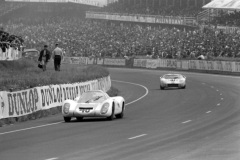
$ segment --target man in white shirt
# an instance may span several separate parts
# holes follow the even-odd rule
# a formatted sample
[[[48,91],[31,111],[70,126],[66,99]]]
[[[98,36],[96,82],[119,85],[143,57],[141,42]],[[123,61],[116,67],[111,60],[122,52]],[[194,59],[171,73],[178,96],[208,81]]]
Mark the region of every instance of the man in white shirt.
[[[58,47],[58,42],[55,46],[57,47],[53,50],[52,54],[53,60],[54,58],[54,63],[55,71],[60,71],[61,60],[63,59],[63,53],[62,49]]]

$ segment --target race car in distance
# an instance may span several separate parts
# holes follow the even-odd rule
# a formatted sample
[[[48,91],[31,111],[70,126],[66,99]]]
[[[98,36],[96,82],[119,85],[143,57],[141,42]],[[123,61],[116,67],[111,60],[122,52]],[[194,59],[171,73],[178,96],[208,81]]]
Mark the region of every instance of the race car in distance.
[[[166,88],[173,87],[181,88],[185,89],[186,87],[186,77],[180,74],[166,74],[160,77],[160,89],[162,90]]]
[[[105,117],[109,120],[113,120],[116,115],[116,118],[123,118],[124,114],[125,106],[125,102],[124,98],[120,96],[112,97],[111,97],[106,93],[100,90],[92,90],[94,91],[89,91],[85,92],[74,100],[66,100],[63,102],[62,109],[62,114],[65,122],[70,122],[72,117],[74,117],[79,121],[80,121],[85,117]]]

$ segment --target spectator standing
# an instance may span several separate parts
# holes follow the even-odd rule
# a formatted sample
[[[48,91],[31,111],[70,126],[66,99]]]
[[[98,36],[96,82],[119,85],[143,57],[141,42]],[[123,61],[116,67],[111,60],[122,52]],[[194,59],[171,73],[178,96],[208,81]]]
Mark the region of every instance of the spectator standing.
[[[58,43],[56,43],[55,47],[56,47],[53,51],[53,55],[54,63],[55,71],[60,71],[61,60],[63,59],[63,53],[62,49],[58,47]]]
[[[40,55],[38,61],[41,62],[43,71],[46,71],[47,62],[48,62],[50,58],[50,54],[51,54],[49,50],[47,48],[49,47],[46,45],[44,45],[44,49],[40,51]]]

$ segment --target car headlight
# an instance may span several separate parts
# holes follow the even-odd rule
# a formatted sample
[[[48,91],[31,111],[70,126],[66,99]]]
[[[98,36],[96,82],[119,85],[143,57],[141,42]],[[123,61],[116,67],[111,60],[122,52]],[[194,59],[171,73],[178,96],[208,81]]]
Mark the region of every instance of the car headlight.
[[[166,79],[161,79],[161,80],[164,84],[166,81]]]
[[[179,81],[180,83],[184,83],[184,79],[180,79]]]
[[[108,111],[110,105],[108,104],[110,103],[104,103],[101,109],[101,114],[106,114]]]
[[[70,103],[65,103],[63,107],[63,112],[64,114],[68,114],[69,112],[70,107]]]

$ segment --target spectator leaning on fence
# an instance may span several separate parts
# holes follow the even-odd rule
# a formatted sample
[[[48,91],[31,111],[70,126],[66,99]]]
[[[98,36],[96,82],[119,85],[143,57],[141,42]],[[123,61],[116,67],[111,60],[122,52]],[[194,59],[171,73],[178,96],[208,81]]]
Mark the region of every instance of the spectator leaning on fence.
[[[52,54],[54,61],[54,65],[55,71],[60,71],[61,60],[63,59],[63,53],[62,49],[58,47],[58,43],[56,43],[55,47],[56,47],[53,51],[53,56]]]

